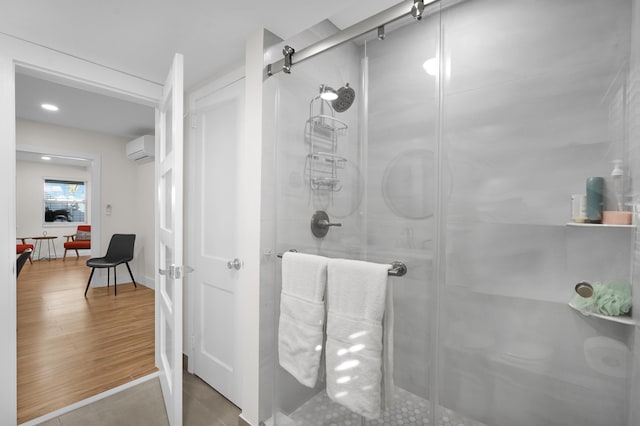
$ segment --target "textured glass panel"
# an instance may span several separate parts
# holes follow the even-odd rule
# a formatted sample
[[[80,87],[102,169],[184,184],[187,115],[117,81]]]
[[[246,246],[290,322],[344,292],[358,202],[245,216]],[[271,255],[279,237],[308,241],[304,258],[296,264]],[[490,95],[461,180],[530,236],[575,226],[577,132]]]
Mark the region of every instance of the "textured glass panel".
[[[173,346],[173,333],[168,321],[165,324],[164,330],[165,334],[164,333],[165,338],[163,350],[166,358],[168,362],[170,370],[173,371],[174,367],[172,350]],[[172,376],[169,373],[168,376]]]
[[[172,129],[173,121],[172,123],[173,117],[173,112],[172,107],[170,104],[165,114],[165,126],[166,134],[165,132],[166,137],[165,146],[165,156],[171,154],[173,147],[173,136],[172,132],[173,128]]]
[[[162,176],[162,190],[164,198],[164,207],[162,227],[168,230],[172,230],[173,228],[174,201],[175,197],[174,197],[172,181],[173,177],[172,171],[170,169],[166,174]]]
[[[164,286],[164,290],[170,300],[173,301],[174,281],[168,274],[164,279],[165,284]],[[174,262],[172,249],[168,246],[164,246],[164,259],[165,259],[164,263],[167,270],[169,270],[171,266]]]
[[[265,125],[277,133],[277,142],[265,149],[264,155],[275,160],[264,172],[263,191],[265,210],[270,211],[269,200],[274,200],[273,210],[275,227],[277,252],[295,249],[306,253],[384,263],[399,259],[410,266],[407,276],[388,280],[393,288],[394,334],[394,378],[396,387],[391,389],[389,405],[376,421],[364,421],[358,410],[336,400],[367,389],[352,389],[343,394],[329,397],[321,380],[313,390],[302,386],[283,368],[276,366],[274,414],[285,413],[299,425],[348,424],[390,425],[395,424],[437,424],[431,407],[429,383],[433,374],[435,291],[433,260],[434,218],[437,209],[436,150],[438,94],[436,78],[425,73],[424,61],[437,56],[439,18],[436,13],[417,24],[409,18],[389,33],[383,42],[374,35],[363,45],[349,43],[299,64],[297,71],[287,75],[277,75],[265,82],[266,91],[274,93],[277,107],[276,123],[270,123],[266,113]],[[355,92],[355,101],[346,111],[318,99],[321,83],[345,92],[348,82]],[[332,223],[341,223],[342,227],[331,227],[324,239],[310,236],[309,223],[312,212],[324,210]],[[280,270],[277,264],[273,287],[273,299],[264,304],[280,307]],[[346,374],[335,379],[345,389],[356,381]],[[359,368],[353,363],[354,378]],[[268,317],[262,324],[270,324]]]

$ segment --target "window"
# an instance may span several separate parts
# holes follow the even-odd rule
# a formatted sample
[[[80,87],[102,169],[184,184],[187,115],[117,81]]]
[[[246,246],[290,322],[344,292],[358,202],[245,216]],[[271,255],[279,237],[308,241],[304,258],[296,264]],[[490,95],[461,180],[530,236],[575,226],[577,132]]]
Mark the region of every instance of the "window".
[[[71,222],[78,223],[86,223],[87,211],[86,182],[82,181],[54,179],[44,179],[44,223],[66,223]]]

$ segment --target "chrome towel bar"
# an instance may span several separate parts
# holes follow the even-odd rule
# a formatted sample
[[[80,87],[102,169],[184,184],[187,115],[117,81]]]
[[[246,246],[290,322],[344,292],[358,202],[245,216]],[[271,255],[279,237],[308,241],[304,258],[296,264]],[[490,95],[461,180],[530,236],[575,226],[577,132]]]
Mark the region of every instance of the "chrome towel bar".
[[[399,261],[394,261],[390,263],[391,267],[388,272],[388,275],[391,276],[401,277],[405,275],[408,270],[406,266],[403,262]],[[283,253],[278,253],[277,255],[278,259],[283,257]],[[288,251],[291,252],[298,252],[294,248]]]

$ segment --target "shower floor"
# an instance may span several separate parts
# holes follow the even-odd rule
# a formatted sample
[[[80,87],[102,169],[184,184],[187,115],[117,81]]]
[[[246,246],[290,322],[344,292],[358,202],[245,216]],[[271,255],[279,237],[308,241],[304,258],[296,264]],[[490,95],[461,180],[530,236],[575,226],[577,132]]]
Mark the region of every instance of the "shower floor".
[[[361,417],[343,406],[332,401],[324,390],[312,398],[287,417],[298,425],[311,426],[361,426]],[[403,389],[396,387],[393,393],[392,402],[379,419],[365,421],[367,426],[399,426],[430,425],[431,405],[428,400],[423,399]],[[447,408],[441,407],[439,420],[436,426],[487,426],[480,422],[469,419]]]

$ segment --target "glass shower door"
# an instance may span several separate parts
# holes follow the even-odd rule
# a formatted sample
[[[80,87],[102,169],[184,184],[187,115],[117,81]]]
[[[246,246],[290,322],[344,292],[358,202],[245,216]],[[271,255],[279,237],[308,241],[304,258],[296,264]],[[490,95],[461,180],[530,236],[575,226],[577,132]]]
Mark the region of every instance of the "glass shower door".
[[[482,424],[497,426],[590,425],[626,425],[628,361],[632,327],[583,316],[569,307],[577,281],[604,282],[629,281],[631,229],[569,226],[571,194],[584,194],[588,176],[610,176],[613,159],[626,157],[624,95],[629,53],[630,1],[613,4],[591,1],[524,1],[480,0],[449,7],[443,3],[443,56],[447,75],[443,83],[442,137],[445,165],[453,177],[445,202],[443,232],[447,251],[440,264],[445,273],[440,289],[438,398],[444,418],[450,408]]]
[[[432,417],[430,386],[434,376],[432,358],[435,346],[435,304],[433,267],[437,180],[436,154],[439,90],[437,76],[431,72],[438,47],[439,23],[437,8],[432,8],[430,15],[420,22],[408,18],[379,41],[373,33],[361,40],[351,42],[295,66],[290,75],[276,74],[266,81],[265,87],[275,110],[273,122],[267,119],[266,127],[273,138],[267,149],[267,186],[275,188],[272,200],[267,198],[266,209],[276,231],[272,234],[269,268],[271,279],[265,282],[273,297],[264,303],[274,307],[273,317],[264,317],[273,328],[273,347],[272,410],[264,417],[267,424],[327,425],[385,424],[427,424]],[[363,260],[379,263],[405,262],[409,272],[403,277],[391,277],[388,282],[393,290],[393,383],[386,407],[378,419],[369,420],[328,397],[324,375],[313,388],[302,385],[278,364],[277,349],[281,276],[280,261],[273,255],[291,250],[330,257]],[[319,97],[322,86],[343,87],[355,89],[355,103],[345,111],[328,107]],[[310,219],[318,211],[325,211],[332,223],[340,223],[341,227],[331,227],[324,237],[313,236],[309,226]],[[328,34],[336,28],[326,21],[312,29],[311,34]],[[384,320],[392,318],[389,311]]]

